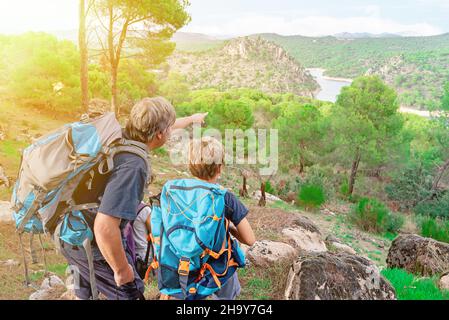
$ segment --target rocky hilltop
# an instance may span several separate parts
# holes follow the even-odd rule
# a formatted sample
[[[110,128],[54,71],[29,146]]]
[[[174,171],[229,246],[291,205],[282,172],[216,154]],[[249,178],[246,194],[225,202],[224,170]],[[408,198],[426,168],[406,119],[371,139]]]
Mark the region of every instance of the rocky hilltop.
[[[270,93],[284,93],[288,92],[303,96],[312,97],[314,93],[319,87],[311,75],[292,57],[281,47],[261,38],[251,38],[245,37],[227,41],[222,47],[202,52],[177,52],[168,60],[172,71],[185,75],[194,89],[208,88],[212,87],[224,90],[234,88],[254,88]]]

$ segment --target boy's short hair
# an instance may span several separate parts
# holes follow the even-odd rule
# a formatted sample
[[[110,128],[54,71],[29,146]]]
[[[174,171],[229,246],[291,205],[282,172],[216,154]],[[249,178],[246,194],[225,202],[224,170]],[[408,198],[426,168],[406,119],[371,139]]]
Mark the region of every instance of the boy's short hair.
[[[212,137],[204,137],[200,140],[197,139],[190,142],[189,151],[189,169],[193,176],[204,180],[208,180],[214,178],[220,170],[220,166],[224,163],[224,149],[222,143]]]
[[[174,108],[169,101],[162,97],[155,97],[153,98],[145,98],[134,105],[130,113],[129,119],[126,125],[126,132],[130,139],[144,143],[148,143],[154,138],[157,133],[165,131],[175,123],[176,119],[176,113]]]

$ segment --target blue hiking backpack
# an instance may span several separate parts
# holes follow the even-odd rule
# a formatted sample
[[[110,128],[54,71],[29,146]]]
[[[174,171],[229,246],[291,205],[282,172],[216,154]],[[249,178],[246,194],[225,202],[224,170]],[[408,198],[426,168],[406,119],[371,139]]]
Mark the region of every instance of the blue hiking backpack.
[[[232,239],[229,230],[229,222],[225,215],[225,205],[224,198],[226,190],[218,185],[194,179],[182,179],[167,182],[164,186],[161,195],[159,204],[153,202],[151,219],[152,239],[155,256],[152,264],[147,272],[147,278],[151,270],[156,269],[158,278],[158,286],[162,295],[188,300],[197,300],[206,298],[220,289],[239,267],[245,267],[245,257],[239,246],[237,241]]]
[[[90,243],[93,238],[93,233],[82,214],[82,210],[99,208],[99,203],[75,203],[72,197],[74,192],[86,174],[93,173],[94,168],[99,174],[106,174],[112,170],[114,165],[113,160],[114,156],[121,152],[128,152],[136,154],[146,161],[149,171],[148,152],[145,144],[125,139],[122,135],[122,129],[114,113],[107,113],[94,119],[86,118],[78,122],[68,124],[57,130],[39,139],[23,151],[19,174],[13,190],[11,204],[19,238],[22,245],[21,235],[25,233],[38,234],[48,232],[53,235],[57,247],[60,239],[74,246],[84,246],[88,255],[88,260],[92,260]],[[27,284],[30,284],[26,261],[24,254],[24,262]],[[91,267],[91,285],[95,287],[95,278]],[[96,288],[92,290],[95,299]],[[88,265],[93,266],[92,261]]]

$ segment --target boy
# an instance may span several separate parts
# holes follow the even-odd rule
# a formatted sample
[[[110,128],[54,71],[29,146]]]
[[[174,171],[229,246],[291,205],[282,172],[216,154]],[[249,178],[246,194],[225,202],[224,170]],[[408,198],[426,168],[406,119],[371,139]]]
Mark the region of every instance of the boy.
[[[134,300],[143,298],[144,284],[137,273],[130,254],[126,248],[122,233],[128,222],[136,219],[136,210],[143,197],[146,181],[151,168],[147,167],[145,160],[131,153],[124,152],[115,155],[113,171],[105,175],[95,173],[91,180],[89,174],[84,177],[74,194],[75,203],[85,203],[100,202],[99,208],[92,210],[84,210],[83,214],[94,233],[93,249],[94,269],[98,291],[104,295],[108,300]],[[146,144],[149,150],[154,150],[165,144],[172,130],[184,128],[194,123],[203,123],[207,114],[196,114],[188,117],[176,119],[176,111],[169,101],[161,97],[141,99],[132,109],[125,129],[123,134],[126,139]],[[86,253],[83,248],[72,247],[61,240],[61,250],[70,265],[79,272],[79,287],[74,289],[77,298],[83,300],[91,299],[93,295],[89,281],[90,277]]]
[[[219,186],[218,181],[223,169],[224,152],[222,144],[212,137],[205,137],[198,141],[191,142],[189,150],[189,167],[191,174],[199,180],[186,179],[170,181],[163,187],[168,195],[165,201],[161,198],[161,204],[163,227],[169,230],[161,236],[156,234],[162,244],[167,238],[175,241],[169,241],[173,247],[168,249],[162,247],[160,255],[162,260],[176,252],[186,255],[198,242],[204,251],[200,259],[194,254],[188,257],[184,256],[180,259],[178,272],[180,280],[169,281],[173,278],[177,279],[178,275],[174,277],[166,276],[166,271],[160,270],[159,275],[164,275],[164,280],[159,276],[159,281],[162,295],[160,299],[192,299],[192,296],[185,292],[192,292],[199,299],[209,296],[208,291],[199,292],[201,285],[201,277],[192,282],[189,273],[197,273],[198,264],[209,267],[218,259],[222,259],[227,253],[222,254],[219,258],[210,258],[206,262],[202,259],[207,252],[211,257],[215,254],[217,246],[222,247],[221,238],[215,238],[215,243],[212,248],[204,245],[204,239],[210,239],[210,235],[224,234],[224,239],[230,239],[229,232],[241,243],[251,246],[255,243],[254,233],[247,219],[248,209],[237,199],[235,195]],[[240,293],[240,285],[236,270],[232,268],[233,274],[226,275],[231,269],[218,267],[212,273],[219,289],[212,294],[212,299],[225,300],[234,300]],[[186,229],[195,230],[196,242],[189,242],[188,238],[182,239],[181,234],[169,231],[179,229]],[[217,194],[221,195],[217,201],[225,205],[215,206],[215,202],[199,204],[201,200],[207,198],[204,189],[216,190],[210,197],[217,199]],[[182,284],[182,264],[187,260],[190,264],[186,269],[188,283]],[[194,201],[187,201],[170,202],[182,193],[178,190],[183,190],[187,193],[185,198]],[[156,229],[160,229],[156,215],[152,220],[153,236]],[[230,240],[228,245],[230,256],[234,256],[236,249]],[[230,259],[227,265],[232,266],[241,265]],[[220,225],[214,229],[213,219]],[[178,221],[170,226],[170,219]],[[220,213],[215,212],[217,208],[222,208]],[[183,292],[181,293],[177,283],[178,281]],[[225,231],[226,225],[229,225],[227,234]],[[191,208],[197,204],[196,210]],[[173,234],[173,238],[169,238],[169,234]],[[180,240],[176,245],[177,236]],[[209,287],[210,283],[202,286]],[[201,219],[199,225],[197,219]],[[192,264],[196,266],[192,270]],[[163,292],[174,292],[172,294]],[[209,215],[211,211],[214,215]]]

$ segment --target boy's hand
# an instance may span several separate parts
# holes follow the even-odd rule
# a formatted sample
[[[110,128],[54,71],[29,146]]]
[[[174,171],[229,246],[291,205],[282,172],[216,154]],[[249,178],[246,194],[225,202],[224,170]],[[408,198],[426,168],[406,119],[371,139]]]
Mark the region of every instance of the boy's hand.
[[[128,263],[127,267],[122,270],[120,270],[116,273],[114,273],[114,278],[117,286],[119,287],[123,285],[131,282],[134,281],[134,272],[133,267],[129,264]]]
[[[199,124],[203,124],[205,121],[206,116],[207,118],[208,112],[206,113],[200,113],[194,114],[190,116],[190,119],[193,124],[197,123]]]

